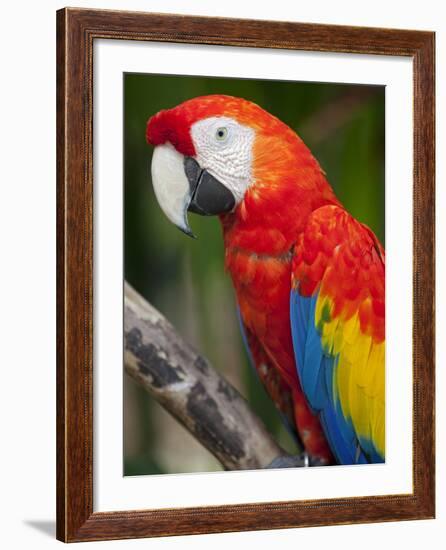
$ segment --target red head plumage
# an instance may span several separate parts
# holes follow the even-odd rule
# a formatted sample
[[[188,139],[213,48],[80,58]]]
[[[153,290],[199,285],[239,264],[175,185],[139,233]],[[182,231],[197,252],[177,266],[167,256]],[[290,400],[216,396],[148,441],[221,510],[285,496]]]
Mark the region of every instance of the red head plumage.
[[[271,135],[287,128],[290,130],[284,123],[255,104],[245,99],[223,95],[209,95],[191,99],[173,108],[160,111],[149,119],[146,128],[146,141],[154,146],[169,142],[181,153],[187,155],[193,155],[195,150],[190,133],[190,128],[195,122],[209,117],[222,116],[228,116],[259,131]]]
[[[309,213],[315,208],[327,203],[337,203],[336,199],[318,163],[304,143],[293,130],[280,120],[254,103],[245,99],[223,95],[210,95],[191,99],[171,109],[161,111],[148,120],[145,139],[154,146],[169,142],[181,153],[186,156],[193,156],[197,153],[191,136],[191,127],[195,122],[211,117],[225,116],[253,129],[256,135],[252,150],[253,181],[235,212],[222,218],[226,229],[236,221],[244,226],[251,224],[258,230],[265,230],[260,240],[256,232],[237,232],[238,235],[251,235],[252,245],[260,252],[279,247],[285,249],[291,244],[290,239],[301,229]],[[274,227],[274,231],[268,234],[268,226]],[[243,246],[247,243],[238,243]]]
[[[184,115],[182,111],[174,108],[175,109],[162,110],[148,120],[146,131],[146,138],[147,142],[155,146],[169,142],[181,153],[187,156],[194,156],[195,150],[190,133],[190,124]]]

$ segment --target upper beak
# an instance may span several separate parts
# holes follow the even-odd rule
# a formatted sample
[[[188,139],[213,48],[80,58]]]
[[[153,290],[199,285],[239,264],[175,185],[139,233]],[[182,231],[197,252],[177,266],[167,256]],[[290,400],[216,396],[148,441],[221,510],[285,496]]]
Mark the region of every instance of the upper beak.
[[[196,160],[191,157],[186,157],[177,151],[169,142],[155,147],[152,159],[152,180],[155,193],[159,204],[165,214],[178,228],[191,237],[195,237],[189,225],[187,215],[188,210],[201,215],[215,215],[231,211],[235,205],[235,199],[231,191],[207,171],[202,169]]]

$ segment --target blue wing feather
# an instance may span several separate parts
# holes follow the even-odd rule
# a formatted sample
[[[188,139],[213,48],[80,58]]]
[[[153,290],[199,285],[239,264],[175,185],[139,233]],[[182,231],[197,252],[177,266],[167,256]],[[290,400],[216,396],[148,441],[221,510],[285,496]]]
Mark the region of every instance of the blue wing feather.
[[[333,386],[337,358],[331,355],[328,351],[323,349],[319,332],[316,326],[315,317],[315,312],[318,293],[310,297],[302,297],[297,290],[292,290],[290,298],[290,317],[297,372],[304,392],[310,406],[315,413],[319,413],[320,420],[331,448],[338,462],[342,464],[368,463],[367,458],[362,449],[360,448],[351,422],[345,419],[336,398]]]

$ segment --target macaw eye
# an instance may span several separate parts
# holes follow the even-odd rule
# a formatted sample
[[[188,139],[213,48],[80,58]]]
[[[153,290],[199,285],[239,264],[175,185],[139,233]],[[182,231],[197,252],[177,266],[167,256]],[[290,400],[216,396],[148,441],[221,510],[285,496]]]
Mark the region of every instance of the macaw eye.
[[[228,129],[225,127],[221,127],[217,128],[215,135],[216,140],[222,142],[223,142],[227,139],[228,133]]]

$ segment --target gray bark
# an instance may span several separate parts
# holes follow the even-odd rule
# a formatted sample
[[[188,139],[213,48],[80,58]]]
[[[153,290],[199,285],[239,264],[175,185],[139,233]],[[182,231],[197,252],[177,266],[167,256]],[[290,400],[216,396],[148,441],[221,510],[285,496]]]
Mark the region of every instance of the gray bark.
[[[226,470],[265,468],[285,453],[272,438],[259,418],[253,413],[245,400],[205,359],[180,337],[171,324],[152,306],[139,295],[130,285],[125,283],[124,339],[125,343],[124,361],[126,373],[134,379],[206,447],[221,463]]]

